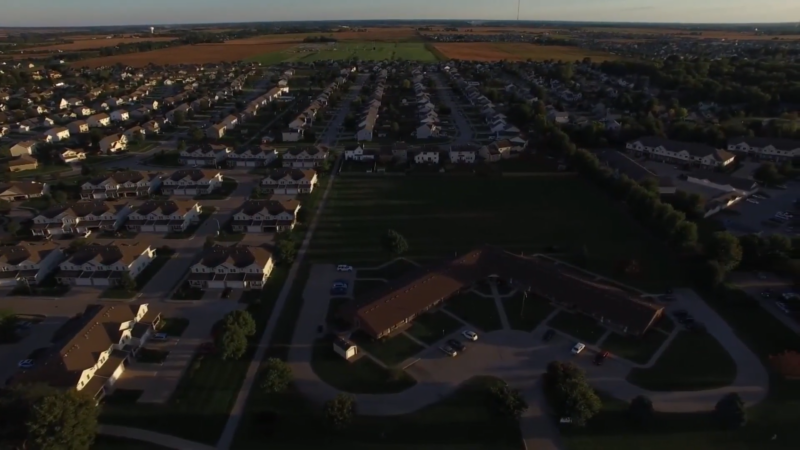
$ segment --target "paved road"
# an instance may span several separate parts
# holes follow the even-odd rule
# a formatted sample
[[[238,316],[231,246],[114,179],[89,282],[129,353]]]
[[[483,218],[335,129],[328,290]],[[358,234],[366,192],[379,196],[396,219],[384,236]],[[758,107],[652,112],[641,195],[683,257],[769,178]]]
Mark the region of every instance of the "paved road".
[[[64,323],[68,320],[69,316],[48,316],[40,323],[32,326],[27,335],[20,341],[14,344],[9,344],[0,346],[0,383],[4,384],[7,379],[16,373],[18,362],[27,358],[36,349],[49,347],[51,345],[50,341],[55,331]],[[36,311],[35,314],[42,314],[42,311]],[[21,313],[21,311],[15,310],[15,312]]]
[[[320,143],[333,146],[338,140],[338,134],[346,118],[350,111],[351,102],[357,97],[369,77],[369,74],[359,74],[346,95],[341,101],[336,117],[330,121],[319,141]]]
[[[111,425],[100,425],[98,428],[98,434],[146,442],[163,447],[166,447],[178,450],[212,450],[215,448],[208,445],[186,440],[173,436],[154,432],[142,429]]]
[[[431,76],[437,87],[437,94],[444,104],[450,108],[452,119],[456,126],[458,133],[454,140],[454,144],[465,144],[470,143],[473,139],[473,131],[466,117],[461,109],[454,100],[453,95],[453,91],[443,79],[440,73],[432,73]]]

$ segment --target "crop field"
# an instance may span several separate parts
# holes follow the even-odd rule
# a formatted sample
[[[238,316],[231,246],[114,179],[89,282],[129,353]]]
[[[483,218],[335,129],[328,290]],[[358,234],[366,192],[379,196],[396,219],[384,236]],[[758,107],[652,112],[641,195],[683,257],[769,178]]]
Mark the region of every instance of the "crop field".
[[[579,30],[592,32],[648,35],[654,38],[669,36],[693,39],[707,39],[705,38],[736,40],[772,40],[775,36],[770,35],[759,35],[752,31],[703,30],[701,34],[692,35],[688,30],[669,28],[644,27],[584,27]],[[463,27],[456,31],[445,31],[441,28],[436,28],[432,31],[425,31],[421,34],[428,35],[434,34],[485,35],[500,34],[517,32],[521,34],[542,35],[546,33],[549,38],[568,37],[575,34],[575,28],[541,27],[498,27]],[[800,40],[800,34],[779,36],[780,40]]]
[[[45,50],[56,51],[60,50],[67,51],[72,51],[93,49],[131,43],[152,41],[159,42],[176,40],[174,37],[156,37],[144,36],[146,37],[134,38],[129,37],[125,38],[115,38],[107,39],[103,37],[76,39],[68,39],[75,41],[67,44],[44,45],[29,48],[30,50],[37,51],[41,51]]]
[[[451,59],[485,61],[496,61],[500,60],[521,61],[529,59],[537,61],[552,60],[574,61],[589,57],[596,62],[619,59],[617,56],[608,53],[582,49],[571,46],[548,46],[520,43],[502,43],[478,42],[476,43],[445,43],[435,44],[435,48]]]
[[[143,52],[88,59],[74,62],[72,66],[83,67],[96,67],[106,65],[113,65],[119,63],[136,67],[142,67],[151,63],[159,65],[170,64],[197,64],[214,63],[226,61],[230,62],[276,52],[295,46],[297,42],[285,42],[277,41],[269,43],[253,44],[240,44],[236,41],[230,41],[223,44],[210,44],[188,45],[175,47],[147,52]]]
[[[373,61],[388,60],[409,60],[425,62],[435,62],[437,58],[420,43],[357,42],[341,42],[334,44],[301,44],[276,52],[271,52],[249,58],[249,60],[266,64],[275,64],[281,62],[310,62],[322,60],[346,60],[354,58]]]

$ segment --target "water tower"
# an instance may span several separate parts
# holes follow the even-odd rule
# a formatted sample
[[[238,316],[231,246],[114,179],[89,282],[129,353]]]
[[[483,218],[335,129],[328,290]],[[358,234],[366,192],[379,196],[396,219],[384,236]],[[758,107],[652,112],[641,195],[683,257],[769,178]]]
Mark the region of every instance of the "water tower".
[[[151,35],[154,34],[154,27],[152,26],[150,27]]]

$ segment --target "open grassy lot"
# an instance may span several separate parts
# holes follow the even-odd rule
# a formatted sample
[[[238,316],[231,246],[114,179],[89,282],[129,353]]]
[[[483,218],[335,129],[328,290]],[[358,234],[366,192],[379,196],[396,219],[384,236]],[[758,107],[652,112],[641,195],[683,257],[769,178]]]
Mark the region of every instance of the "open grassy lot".
[[[523,299],[522,293],[518,293],[512,297],[501,299],[510,325],[512,329],[526,331],[530,331],[535,328],[556,309],[549,301],[529,295],[527,299]]]
[[[392,257],[381,247],[381,238],[388,229],[394,229],[406,238],[410,248],[404,256],[421,263],[451,258],[484,244],[496,245],[510,251],[530,253],[541,252],[550,246],[558,246],[560,253],[558,257],[572,261],[583,259],[585,268],[633,285],[654,291],[682,284],[678,265],[666,255],[664,246],[650,237],[603,193],[579,178],[570,176],[503,178],[432,176],[393,177],[379,178],[349,176],[336,179],[307,255],[313,262],[355,261],[380,265]],[[642,268],[639,274],[628,275],[617,269],[622,261],[636,259]]]
[[[253,406],[252,414],[245,419],[231,449],[246,450],[262,448],[301,449],[325,448],[329,450],[422,449],[453,450],[519,450],[521,446],[518,424],[511,422],[498,422],[487,407],[487,398],[489,387],[504,383],[498,379],[487,377],[477,377],[463,384],[455,393],[439,402],[410,414],[397,416],[356,416],[351,426],[340,432],[332,432],[323,426],[321,408],[310,403],[298,393],[292,391],[279,395],[257,394],[252,402]]]
[[[407,60],[425,62],[436,62],[436,57],[426,49],[424,43],[414,42],[387,42],[365,41],[363,42],[340,42],[333,44],[324,43],[316,44],[300,44],[292,47],[255,56],[248,58],[248,61],[258,62],[264,65],[275,64],[282,62],[311,62],[323,60],[345,60],[356,59],[368,61],[399,60]]]
[[[687,331],[681,331],[652,367],[647,369],[635,369],[630,372],[627,378],[629,382],[646,389],[656,391],[686,391],[711,389],[729,385],[735,377],[737,372],[735,363],[723,346],[713,336],[703,333],[695,333]]]
[[[396,259],[385,266],[378,269],[357,268],[357,277],[362,278],[379,278],[388,280],[392,280],[412,271],[420,267],[404,259]]]
[[[490,331],[497,330],[502,328],[502,324],[498,310],[494,299],[481,296],[473,292],[468,292],[457,296],[447,301],[445,305],[446,309],[462,319],[468,323],[477,327],[484,331]]]
[[[375,280],[359,280],[357,279],[354,283],[353,290],[354,296],[357,297],[386,285],[385,281]]]
[[[408,337],[402,334],[379,340],[375,340],[361,331],[355,333],[351,336],[351,340],[365,351],[389,366],[393,366],[402,362],[408,358],[423,350],[423,347],[418,344]]]
[[[407,332],[415,338],[429,345],[431,345],[453,332],[461,328],[463,324],[446,313],[439,310],[423,314],[415,318],[414,322]]]
[[[610,53],[583,49],[573,46],[549,46],[525,43],[493,42],[472,42],[470,43],[439,43],[434,45],[436,49],[443,53],[448,58],[455,59],[481,61],[497,61],[501,60],[518,61],[524,61],[530,59],[535,61],[556,60],[569,61],[582,60],[587,57],[591,58],[593,62],[614,61],[620,58]]]
[[[624,358],[639,364],[645,364],[649,362],[651,358],[661,347],[669,336],[658,330],[651,330],[641,337],[625,336],[617,333],[613,333],[606,338],[602,345],[602,349],[608,351],[614,355],[619,357]]]
[[[373,394],[386,393],[394,393],[402,391],[416,384],[415,380],[404,371],[397,369],[385,369],[368,357],[364,356],[353,362],[348,362],[333,350],[333,340],[330,336],[316,341],[313,350],[311,364],[312,368],[317,375],[328,384],[342,391],[353,393],[369,393]]]
[[[569,335],[584,343],[593,344],[597,342],[602,335],[606,332],[605,328],[598,324],[597,320],[583,314],[561,311],[546,324],[550,327]]]

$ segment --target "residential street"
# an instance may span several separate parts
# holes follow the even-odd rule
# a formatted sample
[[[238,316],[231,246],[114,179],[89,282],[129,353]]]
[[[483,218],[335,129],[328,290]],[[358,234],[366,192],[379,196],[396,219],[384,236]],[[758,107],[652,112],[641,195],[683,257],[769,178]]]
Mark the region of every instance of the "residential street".
[[[458,133],[453,143],[458,145],[470,143],[473,139],[473,132],[468,120],[464,117],[463,112],[454,100],[454,93],[447,83],[442,78],[440,73],[433,73],[430,75],[437,87],[436,95],[444,104],[450,108],[451,112],[451,117],[458,131]]]

